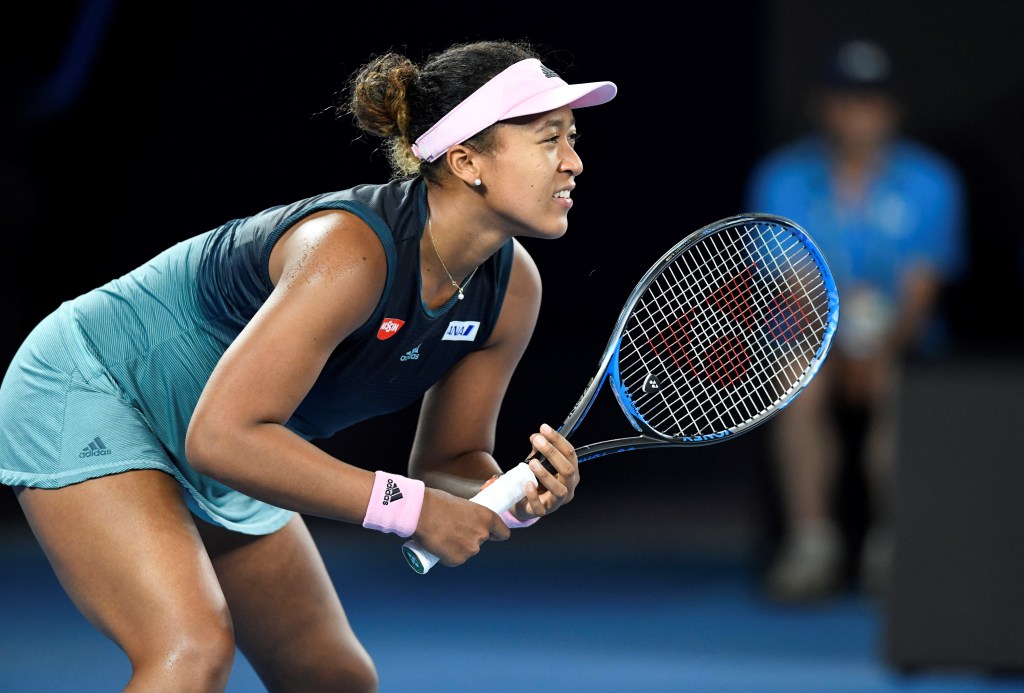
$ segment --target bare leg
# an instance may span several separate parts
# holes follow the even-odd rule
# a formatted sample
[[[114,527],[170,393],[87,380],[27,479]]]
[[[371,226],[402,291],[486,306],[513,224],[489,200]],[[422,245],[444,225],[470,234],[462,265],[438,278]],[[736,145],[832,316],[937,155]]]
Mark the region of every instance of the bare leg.
[[[891,514],[895,466],[897,462],[900,404],[899,400],[902,389],[902,369],[899,364],[889,364],[872,404],[872,415],[866,437],[864,465],[870,505],[870,523],[861,554],[859,573],[862,588],[871,595],[880,596],[884,591],[888,582],[895,542]]]
[[[357,691],[377,691],[377,674],[371,659],[353,632],[317,549],[302,518],[296,515],[288,525],[272,535],[257,537],[241,535],[201,522],[197,523],[208,549],[233,615],[237,642],[269,691]]]
[[[227,684],[235,652],[230,614],[213,569],[175,480],[161,471],[131,471],[95,479],[61,489],[17,489],[18,498],[29,523],[68,595],[88,620],[120,646],[130,658],[133,673],[125,691],[222,691]]]
[[[791,532],[802,526],[829,521],[831,517],[831,498],[838,474],[840,459],[839,434],[831,410],[831,376],[824,365],[816,378],[773,422],[773,453],[780,480],[786,530]]]
[[[874,393],[871,419],[866,436],[865,455],[865,469],[870,501],[871,522],[877,525],[888,524],[890,518],[892,487],[897,454],[900,406],[900,397],[902,386],[902,368],[892,363],[887,370],[878,392]]]
[[[772,596],[781,601],[802,601],[823,597],[840,586],[844,569],[844,548],[841,535],[832,517],[832,501],[839,470],[841,452],[837,425],[832,413],[831,402],[834,373],[827,363],[812,382],[772,423],[772,452],[779,480],[785,532],[781,549],[768,574],[767,587]]]

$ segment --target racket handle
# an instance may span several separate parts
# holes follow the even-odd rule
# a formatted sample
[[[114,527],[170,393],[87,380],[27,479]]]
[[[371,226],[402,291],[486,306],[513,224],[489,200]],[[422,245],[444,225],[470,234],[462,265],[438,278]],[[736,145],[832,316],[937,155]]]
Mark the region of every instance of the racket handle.
[[[490,509],[499,515],[507,510],[524,497],[526,484],[531,481],[536,481],[536,477],[526,462],[522,462],[485,487],[470,500]],[[419,574],[425,574],[440,560],[412,539],[402,545],[403,554],[410,567]]]

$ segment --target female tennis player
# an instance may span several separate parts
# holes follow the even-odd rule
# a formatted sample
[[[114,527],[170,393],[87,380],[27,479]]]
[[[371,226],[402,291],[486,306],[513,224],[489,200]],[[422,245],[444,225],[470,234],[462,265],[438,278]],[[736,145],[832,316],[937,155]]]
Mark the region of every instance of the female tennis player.
[[[24,514],[69,596],[88,619],[127,653],[133,669],[127,690],[224,690],[238,645],[269,690],[376,690],[379,680],[371,658],[354,634],[301,515],[329,518],[415,539],[451,567],[476,555],[484,541],[508,539],[511,527],[529,525],[572,500],[579,477],[574,447],[545,424],[529,437],[558,473],[533,465],[538,481],[504,517],[466,499],[502,469],[492,455],[500,402],[537,321],[541,285],[537,268],[515,237],[558,238],[565,233],[580,163],[573,109],[607,103],[617,92],[611,81],[569,85],[543,64],[528,44],[498,41],[456,45],[418,65],[394,51],[374,58],[353,74],[338,109],[364,130],[387,140],[394,174],[387,183],[360,185],[260,211],[182,241],[126,275],[60,305],[33,330],[16,355],[0,388],[0,481],[14,487]],[[421,413],[407,468],[371,472],[332,457],[313,443],[359,421],[404,407],[422,397]]]

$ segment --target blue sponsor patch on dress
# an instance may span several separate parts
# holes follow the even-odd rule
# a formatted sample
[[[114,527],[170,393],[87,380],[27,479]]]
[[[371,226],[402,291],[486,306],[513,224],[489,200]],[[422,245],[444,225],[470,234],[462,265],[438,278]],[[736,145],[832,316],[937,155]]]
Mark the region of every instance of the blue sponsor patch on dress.
[[[474,341],[479,330],[480,321],[451,321],[445,331],[442,341]]]

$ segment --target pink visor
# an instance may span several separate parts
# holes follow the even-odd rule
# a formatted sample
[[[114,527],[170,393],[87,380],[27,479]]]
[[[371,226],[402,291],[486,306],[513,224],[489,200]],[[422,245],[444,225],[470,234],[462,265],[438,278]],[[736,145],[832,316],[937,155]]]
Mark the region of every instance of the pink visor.
[[[617,92],[616,84],[606,81],[570,85],[536,59],[531,58],[515,63],[494,77],[460,103],[417,139],[412,148],[415,155],[422,160],[432,162],[444,155],[450,147],[466,140],[499,121],[515,117],[541,113],[568,105],[573,109],[603,104],[613,99]]]

